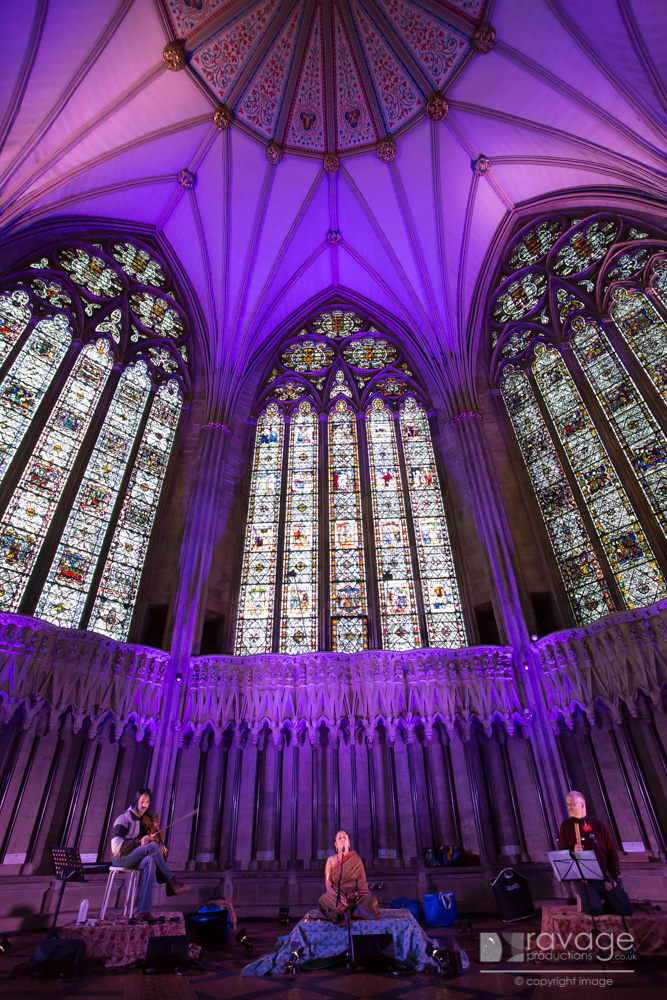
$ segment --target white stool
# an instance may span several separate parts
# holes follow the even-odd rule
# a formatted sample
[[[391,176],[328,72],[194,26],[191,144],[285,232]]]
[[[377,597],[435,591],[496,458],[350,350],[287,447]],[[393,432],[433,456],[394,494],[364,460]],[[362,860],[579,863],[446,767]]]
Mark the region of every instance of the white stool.
[[[113,889],[114,880],[116,875],[125,874],[130,875],[128,883],[123,914],[124,917],[128,915],[128,907],[129,909],[129,917],[133,917],[136,891],[138,884],[140,873],[138,869],[132,869],[114,866],[110,868],[99,919],[103,921]]]

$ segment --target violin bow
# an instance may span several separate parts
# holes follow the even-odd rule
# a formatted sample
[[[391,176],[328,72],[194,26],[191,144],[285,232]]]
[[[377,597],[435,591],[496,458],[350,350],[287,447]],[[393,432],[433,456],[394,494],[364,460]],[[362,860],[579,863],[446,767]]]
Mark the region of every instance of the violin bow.
[[[187,814],[173,821],[166,827],[162,831],[162,833],[165,833],[173,827],[178,824],[188,819],[199,812],[199,808],[196,808]]]

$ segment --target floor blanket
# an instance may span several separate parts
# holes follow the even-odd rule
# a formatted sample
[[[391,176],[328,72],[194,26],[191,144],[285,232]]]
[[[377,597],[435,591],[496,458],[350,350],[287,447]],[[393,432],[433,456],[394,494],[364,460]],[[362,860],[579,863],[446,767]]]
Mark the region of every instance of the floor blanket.
[[[242,976],[259,976],[271,973],[284,973],[294,951],[298,954],[298,970],[323,968],[335,964],[346,951],[348,946],[347,925],[337,926],[321,918],[318,910],[311,910],[294,928],[290,934],[280,938],[270,951],[244,968]],[[390,933],[393,937],[396,961],[418,971],[437,964],[429,956],[433,943],[408,910],[383,909],[379,920],[351,920],[351,936]]]

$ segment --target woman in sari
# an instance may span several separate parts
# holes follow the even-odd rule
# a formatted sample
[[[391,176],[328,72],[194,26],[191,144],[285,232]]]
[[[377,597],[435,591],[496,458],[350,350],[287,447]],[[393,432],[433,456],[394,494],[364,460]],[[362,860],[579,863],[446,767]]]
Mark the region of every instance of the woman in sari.
[[[363,863],[357,853],[350,848],[349,834],[342,829],[336,832],[335,842],[336,853],[328,858],[325,867],[325,893],[320,897],[319,906],[321,913],[334,923],[344,923],[348,908],[351,916],[362,919],[377,919],[379,915],[377,899],[370,893]]]

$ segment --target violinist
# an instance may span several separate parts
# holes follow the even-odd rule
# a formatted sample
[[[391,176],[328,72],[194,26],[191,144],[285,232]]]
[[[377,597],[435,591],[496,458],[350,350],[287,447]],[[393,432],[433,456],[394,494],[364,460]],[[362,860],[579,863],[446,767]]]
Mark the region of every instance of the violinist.
[[[138,912],[140,918],[149,919],[153,916],[151,912],[152,895],[156,880],[166,883],[167,896],[181,895],[191,888],[173,876],[168,866],[163,845],[158,842],[158,836],[154,831],[157,825],[154,816],[150,811],[152,795],[150,788],[140,788],[136,793],[132,804],[126,811],[116,818],[112,829],[111,846],[113,856],[111,864],[116,867],[137,869],[142,873],[141,890]]]

